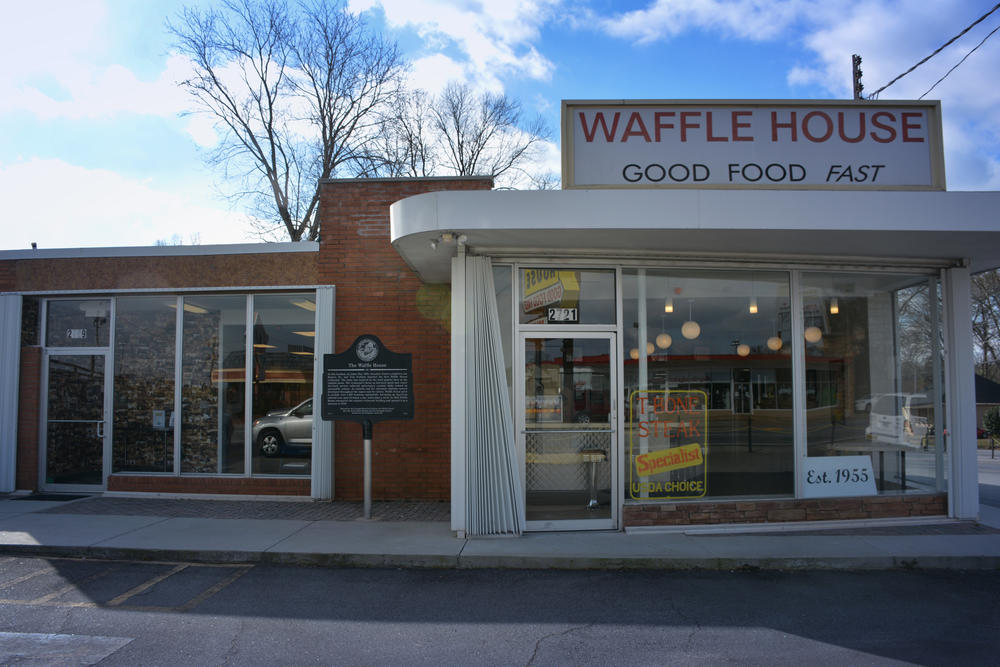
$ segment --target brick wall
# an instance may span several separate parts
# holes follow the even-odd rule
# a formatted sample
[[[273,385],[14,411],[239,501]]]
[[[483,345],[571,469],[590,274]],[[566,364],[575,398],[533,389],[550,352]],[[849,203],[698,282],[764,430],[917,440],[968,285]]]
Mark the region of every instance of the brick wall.
[[[319,283],[336,284],[336,332],[334,351],[341,352],[363,333],[376,334],[392,351],[413,354],[415,419],[376,423],[373,428],[373,497],[377,499],[447,500],[450,496],[450,293],[447,287],[423,285],[391,246],[389,232],[389,206],[398,200],[426,192],[454,190],[488,190],[493,186],[490,178],[458,178],[454,179],[385,179],[333,180],[322,184],[320,214],[322,238],[318,267]],[[335,497],[356,500],[363,496],[362,432],[360,424],[339,421],[335,427]]]
[[[289,479],[277,478],[207,477],[182,477],[147,475],[129,475],[113,474],[108,477],[108,491],[127,492],[144,492],[190,494],[235,494],[260,495],[310,496],[310,479],[294,478]]]
[[[0,286],[6,278],[9,285],[3,289],[25,291],[154,288],[169,288],[315,284],[317,254],[313,252],[298,253],[274,253],[93,258],[29,259],[0,262]]]
[[[39,413],[41,370],[41,347],[21,347],[20,356],[20,371],[16,477],[16,489],[37,491],[39,475]]]
[[[623,522],[625,527],[648,526],[668,526],[745,523],[862,519],[926,516],[943,516],[947,514],[947,496],[943,494],[923,494],[917,495],[846,498],[751,501],[628,504],[623,507]]]

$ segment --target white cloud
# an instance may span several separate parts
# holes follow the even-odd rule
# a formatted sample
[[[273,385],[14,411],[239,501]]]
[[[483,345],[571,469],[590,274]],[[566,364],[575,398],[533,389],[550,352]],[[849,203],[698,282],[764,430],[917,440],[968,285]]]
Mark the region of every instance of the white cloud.
[[[141,182],[107,170],[88,169],[59,160],[32,159],[24,162],[0,164],[0,199],[6,204],[3,219],[3,243],[6,249],[27,249],[32,241],[45,248],[153,245],[158,239],[171,239],[175,234],[186,241],[197,236],[202,244],[251,242],[247,216],[216,205],[207,194],[200,197],[161,190],[148,180]]]
[[[472,3],[443,0],[356,0],[349,5],[354,12],[381,6],[390,27],[414,29],[424,41],[424,58],[454,50],[461,54],[463,61],[448,52],[447,57],[453,63],[461,62],[464,73],[463,79],[490,90],[499,91],[503,89],[501,82],[505,76],[523,76],[541,81],[549,80],[554,64],[539,52],[534,43],[541,39],[541,27],[551,18],[558,0],[511,0],[507,2],[492,2]]]
[[[796,0],[739,0],[735,1],[715,0],[656,0],[650,7],[599,20],[599,26],[610,35],[635,40],[639,43],[647,43],[673,37],[692,29],[701,29],[719,32],[724,35],[753,40],[763,40],[772,39],[797,19],[806,3]]]

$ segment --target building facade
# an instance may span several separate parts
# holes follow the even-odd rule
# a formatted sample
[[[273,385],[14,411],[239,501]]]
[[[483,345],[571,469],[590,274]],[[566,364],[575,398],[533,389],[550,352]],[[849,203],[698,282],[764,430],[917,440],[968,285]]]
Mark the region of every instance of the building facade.
[[[320,420],[323,356],[344,350],[361,334],[372,333],[393,351],[413,354],[414,420],[378,423],[374,431],[373,492],[375,499],[451,501],[451,528],[459,535],[519,534],[531,530],[638,529],[661,526],[933,516],[977,517],[975,408],[969,282],[971,273],[1000,266],[1000,193],[945,192],[936,106],[685,102],[681,103],[586,103],[564,108],[564,191],[495,191],[485,178],[331,180],[321,185],[321,242],[234,246],[7,251],[0,253],[0,418],[0,490],[295,496],[357,500],[362,497],[362,432],[359,423]]]

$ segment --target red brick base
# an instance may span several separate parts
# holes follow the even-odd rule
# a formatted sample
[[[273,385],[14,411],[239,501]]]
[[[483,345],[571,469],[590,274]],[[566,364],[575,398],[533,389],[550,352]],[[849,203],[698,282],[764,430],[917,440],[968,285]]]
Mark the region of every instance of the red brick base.
[[[625,527],[647,526],[673,526],[714,524],[863,519],[924,516],[942,516],[947,514],[947,494],[927,494],[920,495],[860,497],[855,498],[804,499],[712,502],[627,504],[623,508],[623,522]]]
[[[310,496],[310,479],[296,478],[285,479],[279,478],[237,478],[203,477],[147,476],[116,475],[109,476],[107,490],[121,492],[144,492],[190,494],[228,494]]]

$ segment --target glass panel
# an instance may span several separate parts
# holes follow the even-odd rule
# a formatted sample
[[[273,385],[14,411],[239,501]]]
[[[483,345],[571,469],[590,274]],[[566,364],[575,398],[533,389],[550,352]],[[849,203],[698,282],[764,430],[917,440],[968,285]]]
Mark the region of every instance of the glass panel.
[[[520,271],[520,297],[519,320],[521,324],[553,324],[562,326],[574,324],[615,324],[616,300],[613,270],[554,269],[550,268],[525,268]]]
[[[637,499],[648,500],[693,497],[721,497],[790,495],[794,493],[793,413],[791,403],[791,368],[789,279],[786,273],[738,271],[675,271],[630,269],[623,272],[624,351],[624,406],[637,389],[666,400],[703,395],[708,407],[702,485],[656,485],[650,475],[640,475],[634,459],[626,461],[626,479],[639,479]],[[691,470],[675,469],[661,473],[663,481],[690,481]],[[633,415],[633,420],[661,419],[658,415]],[[673,445],[690,447],[677,438]],[[625,499],[633,499],[630,489],[625,490]]]
[[[51,300],[47,302],[46,333],[46,345],[50,347],[104,347],[108,345],[109,334],[110,299],[89,299],[87,300]]]
[[[49,356],[47,398],[46,484],[103,484],[103,454],[105,358],[100,355]]]
[[[803,275],[807,370],[808,457],[863,455],[871,459],[877,488],[881,493],[922,492],[945,489],[946,460],[935,429],[934,396],[942,396],[940,331],[935,329],[935,321],[940,322],[940,298],[936,280],[915,276],[844,273],[812,273]]]
[[[593,339],[574,338],[556,339],[530,338],[525,340],[525,409],[526,517],[528,521],[545,520],[610,519],[611,393],[610,342],[607,338]]]
[[[246,297],[241,295],[213,295],[183,298],[182,379],[181,473],[243,473],[245,456],[243,430],[245,371]]]
[[[313,366],[315,331],[315,294],[261,294],[254,297],[253,334],[253,474],[310,474],[311,465],[313,412]]]
[[[114,396],[112,460],[112,472],[173,472],[175,341],[177,299],[172,296],[118,297],[116,306]]]

